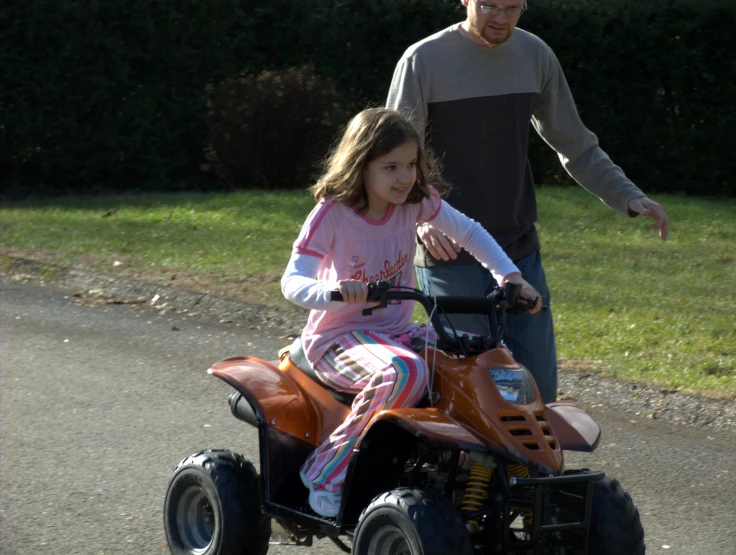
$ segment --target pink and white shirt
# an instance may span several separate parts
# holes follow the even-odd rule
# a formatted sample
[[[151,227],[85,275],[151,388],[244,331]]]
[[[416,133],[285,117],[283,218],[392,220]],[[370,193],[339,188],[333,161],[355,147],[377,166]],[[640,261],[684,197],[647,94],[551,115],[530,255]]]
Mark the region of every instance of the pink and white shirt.
[[[410,321],[414,308],[414,302],[400,302],[366,316],[361,313],[366,305],[330,302],[330,295],[339,280],[357,279],[367,283],[385,280],[396,286],[415,287],[413,258],[417,223],[428,222],[458,243],[490,270],[499,283],[508,275],[518,270],[494,239],[478,224],[443,201],[435,189],[430,188],[431,196],[416,204],[390,205],[383,221],[373,221],[359,214],[355,208],[326,198],[319,202],[308,216],[293,247],[292,255],[281,282],[283,293],[288,300],[311,310],[302,338],[305,354],[312,364],[319,360],[329,348],[336,337],[360,329],[369,330],[395,336],[408,332],[415,326]]]

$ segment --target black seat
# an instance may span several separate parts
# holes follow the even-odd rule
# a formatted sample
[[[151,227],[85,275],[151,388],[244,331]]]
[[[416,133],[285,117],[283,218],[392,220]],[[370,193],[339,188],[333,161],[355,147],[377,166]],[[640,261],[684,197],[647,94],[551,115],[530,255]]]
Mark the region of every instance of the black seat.
[[[318,378],[313,368],[307,358],[304,352],[300,336],[299,335],[289,348],[289,357],[292,363],[321,386],[329,391],[330,394],[338,401],[346,405],[351,406],[354,400],[357,395],[336,390],[328,386]]]

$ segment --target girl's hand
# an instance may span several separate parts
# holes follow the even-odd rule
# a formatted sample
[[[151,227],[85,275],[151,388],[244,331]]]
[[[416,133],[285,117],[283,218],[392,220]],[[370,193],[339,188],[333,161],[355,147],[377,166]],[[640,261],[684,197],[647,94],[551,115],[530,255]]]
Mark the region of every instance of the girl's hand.
[[[535,307],[529,311],[530,314],[534,314],[540,311],[542,307],[542,297],[532,285],[522,278],[520,272],[515,272],[504,277],[502,284],[510,282],[515,283],[519,283],[522,285],[521,296],[525,298],[537,300]]]
[[[366,303],[368,294],[368,288],[366,284],[359,280],[343,280],[337,282],[338,290],[343,297],[343,302],[353,304]]]

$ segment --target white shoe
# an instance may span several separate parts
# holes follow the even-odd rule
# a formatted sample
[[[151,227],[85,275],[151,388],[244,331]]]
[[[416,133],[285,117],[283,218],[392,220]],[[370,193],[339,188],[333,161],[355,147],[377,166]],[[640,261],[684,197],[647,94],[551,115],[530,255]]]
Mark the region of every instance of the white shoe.
[[[314,484],[300,471],[299,475],[304,485],[309,491],[309,504],[313,511],[319,515],[324,517],[333,518],[337,516],[340,508],[342,498],[341,494],[337,494],[322,490],[314,491]]]

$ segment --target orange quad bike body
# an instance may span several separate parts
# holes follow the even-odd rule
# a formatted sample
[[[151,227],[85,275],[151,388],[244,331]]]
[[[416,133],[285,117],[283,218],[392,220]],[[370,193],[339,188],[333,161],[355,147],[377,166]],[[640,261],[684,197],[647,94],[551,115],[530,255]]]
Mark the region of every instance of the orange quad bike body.
[[[335,519],[322,517],[311,512],[298,472],[308,456],[348,415],[353,396],[328,389],[319,381],[304,355],[299,338],[271,362],[251,357],[233,357],[212,365],[207,371],[234,387],[228,401],[233,415],[259,429],[260,456],[257,499],[262,517],[276,520],[295,544],[310,545],[313,537],[328,537],[346,552],[363,553],[520,553],[561,553],[617,555],[619,551],[607,549],[608,533],[620,533],[598,525],[614,511],[632,510],[623,499],[597,501],[601,489],[619,485],[599,472],[565,470],[563,450],[594,451],[600,438],[600,428],[587,413],[570,402],[543,403],[531,375],[501,343],[506,311],[519,304],[518,289],[508,287],[486,300],[487,310],[501,313],[494,338],[456,338],[433,319],[441,341],[420,348],[432,372],[431,391],[417,407],[386,410],[376,413],[366,426],[351,455],[340,511]],[[643,554],[643,534],[637,512],[624,526],[626,555]],[[416,292],[392,292],[389,285],[378,285],[381,303],[393,298],[419,300],[429,310],[439,301]],[[431,539],[438,527],[449,527],[442,540]],[[455,309],[477,304],[463,298]],[[424,529],[405,522],[425,520]],[[407,547],[391,551],[389,545],[403,545]],[[179,469],[193,466],[185,460]],[[225,548],[211,553],[230,553]],[[261,522],[260,535],[267,528]]]

